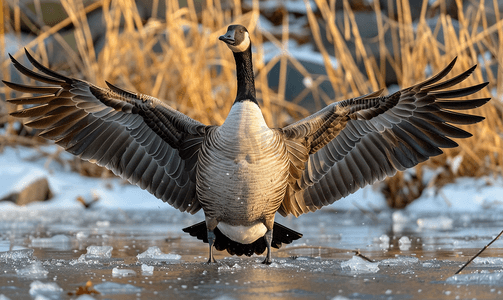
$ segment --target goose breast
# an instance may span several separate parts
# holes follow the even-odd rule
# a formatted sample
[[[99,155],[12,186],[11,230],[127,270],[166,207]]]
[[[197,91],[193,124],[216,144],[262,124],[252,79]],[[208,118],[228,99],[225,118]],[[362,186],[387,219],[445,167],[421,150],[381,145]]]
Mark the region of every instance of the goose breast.
[[[255,224],[260,221],[275,213],[283,199],[286,189],[288,164],[286,148],[280,135],[277,131],[270,129],[265,122],[258,106],[250,101],[234,103],[225,123],[207,136],[199,155],[197,178],[197,195],[206,215],[219,221],[235,226],[242,225],[246,226]]]

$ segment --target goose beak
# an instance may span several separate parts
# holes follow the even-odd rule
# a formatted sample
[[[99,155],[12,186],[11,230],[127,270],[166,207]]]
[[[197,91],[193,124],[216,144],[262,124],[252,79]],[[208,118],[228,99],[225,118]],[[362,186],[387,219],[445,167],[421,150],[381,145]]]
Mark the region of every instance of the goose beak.
[[[234,31],[229,31],[224,35],[220,36],[219,39],[220,40],[224,42],[229,45],[235,45],[236,41],[235,43],[234,35]]]

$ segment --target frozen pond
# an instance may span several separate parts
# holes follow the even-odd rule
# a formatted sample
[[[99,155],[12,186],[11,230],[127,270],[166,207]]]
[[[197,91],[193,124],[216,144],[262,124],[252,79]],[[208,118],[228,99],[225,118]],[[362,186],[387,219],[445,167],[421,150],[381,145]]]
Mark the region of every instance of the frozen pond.
[[[118,209],[26,210],[20,209],[0,212],[0,299],[149,299],[169,297],[179,299],[262,299],[266,297],[277,299],[491,299],[503,297],[503,241],[497,241],[478,259],[457,276],[453,276],[459,267],[503,229],[503,221],[497,212],[457,213],[434,214],[384,211],[379,213],[368,213],[325,210],[302,216],[297,219],[279,217],[277,221],[304,234],[303,238],[273,253],[274,263],[269,266],[262,265],[263,256],[238,257],[216,252],[217,265],[206,265],[208,246],[182,232],[182,228],[202,220],[202,215],[190,216],[171,209],[132,211]],[[88,280],[93,284],[86,290],[100,292],[81,296],[75,294],[78,289],[84,290]],[[374,263],[354,256],[357,249]]]

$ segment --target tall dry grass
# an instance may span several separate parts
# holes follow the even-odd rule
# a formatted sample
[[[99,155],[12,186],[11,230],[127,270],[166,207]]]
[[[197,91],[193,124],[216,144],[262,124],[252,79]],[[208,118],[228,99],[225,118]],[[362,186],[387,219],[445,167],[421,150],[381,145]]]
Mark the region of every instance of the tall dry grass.
[[[157,97],[190,116],[206,124],[221,124],[229,111],[236,89],[233,58],[231,52],[217,39],[230,23],[240,23],[248,28],[256,49],[254,57],[257,91],[266,120],[272,126],[280,126],[307,115],[308,111],[291,101],[285,100],[287,62],[291,64],[306,77],[312,76],[295,58],[289,55],[286,46],[289,36],[289,14],[283,14],[283,34],[280,38],[257,26],[261,2],[254,0],[252,9],[243,14],[241,1],[208,0],[204,1],[188,0],[183,7],[176,1],[166,1],[166,10],[159,10],[161,0],[153,0],[153,15],[164,17],[151,19],[144,24],[133,0],[95,2],[85,6],[83,0],[61,0],[69,17],[53,27],[42,28],[38,36],[25,47],[38,46],[35,54],[46,65],[50,65],[42,41],[52,35],[67,48],[67,65],[62,67],[63,71],[103,86],[105,80],[125,88]],[[380,48],[396,72],[400,86],[405,87],[424,79],[427,67],[436,71],[448,64],[455,55],[459,58],[453,73],[458,73],[476,63],[480,55],[488,52],[493,59],[482,61],[491,83],[488,88],[478,93],[478,97],[494,97],[493,102],[474,112],[487,117],[483,123],[466,127],[475,137],[459,141],[459,148],[445,150],[445,155],[430,160],[425,164],[433,168],[447,167],[454,157],[463,158],[460,167],[450,176],[478,176],[491,173],[501,175],[503,163],[501,104],[503,89],[503,24],[497,8],[497,0],[493,1],[498,22],[488,26],[484,5],[469,14],[459,13],[459,29],[456,33],[452,17],[443,13],[445,3],[438,0],[440,13],[436,27],[432,30],[427,23],[428,8],[425,0],[418,23],[413,23],[408,1],[396,1],[396,10],[387,15],[381,15],[379,1],[375,0],[373,6],[378,18]],[[309,24],[314,42],[324,57],[327,76],[316,76],[311,88],[306,88],[302,94],[312,92],[325,102],[340,100],[384,88],[384,59],[378,60],[368,53],[348,1],[344,0],[345,29],[342,33],[336,25],[335,0],[315,0],[319,13],[315,14],[309,2],[305,0]],[[86,12],[102,8],[106,26],[106,42],[102,51],[96,56]],[[9,15],[6,2],[0,8],[0,34],[20,31],[20,9],[14,6],[13,14]],[[280,62],[280,83],[277,91],[268,88],[267,75],[276,62]],[[268,40],[284,51],[268,62],[264,62],[262,44]],[[74,24],[76,45],[69,45],[57,32],[69,24]],[[336,99],[330,99],[315,88],[323,80],[329,80],[336,94]],[[361,73],[346,44],[347,39],[354,39],[358,59],[363,61],[366,73]],[[326,24],[327,37],[334,45],[335,53],[329,53],[322,41],[320,24]],[[10,62],[4,59],[5,45],[0,38],[1,69],[6,79]],[[483,81],[481,67],[462,86],[472,85]],[[394,190],[399,189],[404,178],[400,174],[387,183]],[[383,38],[388,30],[394,36],[392,49],[387,48]],[[329,56],[336,56],[340,66],[333,69]],[[437,36],[441,30],[445,35],[445,43],[438,42]],[[498,72],[494,75],[488,67],[494,64],[498,64]],[[456,1],[459,11],[463,12],[462,1]],[[160,53],[153,50],[156,45],[163,47]],[[8,119],[8,127],[12,129],[14,120]],[[2,112],[11,110],[4,102]],[[19,57],[23,55],[20,49],[14,56]],[[14,134],[12,130],[7,130],[6,136]],[[398,197],[399,191],[392,195],[388,197]],[[5,114],[1,120],[7,121]]]

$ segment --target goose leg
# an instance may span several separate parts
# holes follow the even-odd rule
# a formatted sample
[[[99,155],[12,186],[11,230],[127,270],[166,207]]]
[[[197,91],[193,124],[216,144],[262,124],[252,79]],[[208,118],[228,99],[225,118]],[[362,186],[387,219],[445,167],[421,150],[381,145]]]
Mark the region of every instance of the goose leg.
[[[214,230],[208,230],[207,233],[208,240],[209,246],[209,258],[207,263],[216,263],[216,261],[213,256],[213,245],[216,237],[213,231]]]
[[[262,263],[268,265],[272,263],[272,257],[271,248],[273,233],[272,228],[265,233],[264,238],[266,242],[267,250],[266,258],[265,259]]]

